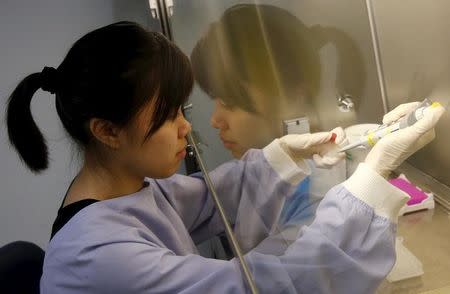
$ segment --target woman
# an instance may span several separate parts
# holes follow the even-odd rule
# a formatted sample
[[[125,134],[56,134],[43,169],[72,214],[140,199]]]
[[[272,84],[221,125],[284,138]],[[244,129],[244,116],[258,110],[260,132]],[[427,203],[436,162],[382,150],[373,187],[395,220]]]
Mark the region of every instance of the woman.
[[[47,249],[41,282],[41,293],[248,293],[236,260],[224,261],[204,258],[198,255],[194,243],[221,232],[223,228],[202,179],[174,174],[185,154],[186,136],[191,127],[179,109],[191,91],[193,80],[188,59],[177,47],[158,33],[148,32],[134,23],[120,22],[90,32],[75,43],[57,69],[45,67],[42,72],[29,75],[14,90],[8,103],[7,122],[10,141],[29,168],[37,173],[48,166],[46,144],[31,115],[30,102],[34,93],[40,88],[55,94],[58,114],[69,135],[77,142],[84,154],[83,165],[68,190],[53,227],[52,237]],[[349,280],[354,281],[352,292],[367,293],[374,289],[393,264],[396,213],[405,200],[405,195],[389,185],[379,174],[394,167],[398,160],[412,153],[411,149],[422,134],[416,127],[398,134],[395,143],[404,145],[393,152],[382,143],[349,181],[329,192],[319,208],[317,220],[282,254],[277,256],[250,251],[245,256],[261,292],[274,293],[293,293],[297,291],[311,293],[348,293]],[[210,174],[221,196],[228,195],[223,201],[233,222],[237,223],[237,216],[256,208],[266,226],[272,226],[278,219],[271,212],[281,201],[279,195],[287,195],[308,172],[304,160],[314,155],[327,160],[336,160],[331,132],[307,135],[289,136],[275,140],[262,150],[251,150],[239,161],[224,164]],[[431,130],[441,113],[434,110],[420,126],[422,131]]]

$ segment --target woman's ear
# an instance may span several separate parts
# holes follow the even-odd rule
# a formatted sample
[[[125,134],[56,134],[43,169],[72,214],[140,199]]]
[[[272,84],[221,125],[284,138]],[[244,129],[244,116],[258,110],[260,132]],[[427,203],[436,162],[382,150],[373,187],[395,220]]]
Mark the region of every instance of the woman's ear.
[[[111,148],[116,149],[120,147],[120,133],[121,129],[117,126],[111,122],[107,120],[96,118],[92,118],[89,122],[89,128],[93,137],[102,143]]]

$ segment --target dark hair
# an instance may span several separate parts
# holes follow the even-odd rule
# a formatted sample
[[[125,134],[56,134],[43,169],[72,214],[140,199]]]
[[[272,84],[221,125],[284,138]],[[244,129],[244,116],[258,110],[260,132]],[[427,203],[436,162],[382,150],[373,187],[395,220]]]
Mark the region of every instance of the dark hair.
[[[274,6],[249,4],[239,4],[226,10],[219,20],[211,24],[207,32],[197,43],[191,54],[191,61],[195,78],[202,90],[213,98],[220,97],[227,105],[236,106],[248,112],[257,112],[252,100],[249,86],[255,87],[275,110],[280,99],[290,100],[304,98],[308,96],[313,97],[318,93],[320,78],[320,62],[317,50],[311,42],[311,35],[308,28],[297,18],[289,12]]]
[[[74,44],[57,70],[45,70],[41,73],[35,73],[28,76],[20,83],[9,98],[7,113],[7,123],[9,139],[29,168],[36,173],[48,167],[48,152],[44,138],[33,120],[30,109],[30,102],[34,93],[40,88],[54,92],[56,96],[56,109],[64,127],[71,137],[82,146],[87,146],[92,138],[88,125],[90,118],[101,118],[112,122],[120,126],[125,126],[132,120],[143,106],[156,99],[152,122],[147,134],[147,138],[160,128],[167,119],[176,117],[179,108],[186,100],[192,90],[193,78],[191,67],[188,59],[181,50],[159,33],[147,31],[137,24],[130,22],[119,22],[95,30],[85,35]]]

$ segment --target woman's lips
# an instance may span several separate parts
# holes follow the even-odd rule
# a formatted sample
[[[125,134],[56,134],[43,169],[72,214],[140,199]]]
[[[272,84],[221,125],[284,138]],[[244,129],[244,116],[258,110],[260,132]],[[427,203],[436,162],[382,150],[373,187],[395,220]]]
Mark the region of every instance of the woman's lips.
[[[186,149],[184,149],[182,150],[177,153],[176,152],[176,157],[179,159],[184,159],[186,155]]]
[[[221,139],[225,148],[230,149],[231,149],[237,144],[234,142],[226,140],[221,137]]]
[[[187,142],[186,145],[176,153],[176,157],[180,159],[184,159],[187,153],[186,149],[187,147]]]

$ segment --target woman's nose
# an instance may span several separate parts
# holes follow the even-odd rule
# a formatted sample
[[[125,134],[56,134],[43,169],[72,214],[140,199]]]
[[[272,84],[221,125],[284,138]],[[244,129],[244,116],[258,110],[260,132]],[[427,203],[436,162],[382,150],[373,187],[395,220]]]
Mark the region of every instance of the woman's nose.
[[[179,130],[179,137],[186,137],[189,132],[191,132],[192,128],[192,126],[190,122],[186,120],[187,119],[183,116],[182,120],[182,125]]]
[[[213,113],[212,114],[210,119],[210,123],[213,128],[220,129],[224,129],[226,126],[226,122],[223,117],[223,114],[221,113],[220,106],[217,101],[216,101]]]
[[[211,116],[210,121],[211,126],[214,128],[219,129],[219,125],[216,115],[215,116],[216,111],[215,110]]]

